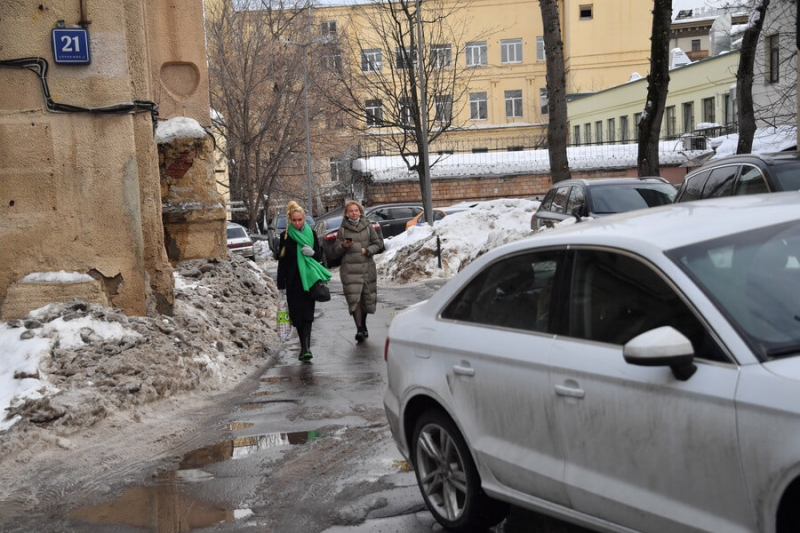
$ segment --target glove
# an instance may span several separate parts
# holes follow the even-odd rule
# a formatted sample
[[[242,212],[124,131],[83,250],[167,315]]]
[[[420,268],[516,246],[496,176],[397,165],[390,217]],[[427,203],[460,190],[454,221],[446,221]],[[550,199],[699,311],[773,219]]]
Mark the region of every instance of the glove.
[[[314,255],[314,249],[307,245],[303,245],[301,252],[304,255],[309,257],[313,257]]]

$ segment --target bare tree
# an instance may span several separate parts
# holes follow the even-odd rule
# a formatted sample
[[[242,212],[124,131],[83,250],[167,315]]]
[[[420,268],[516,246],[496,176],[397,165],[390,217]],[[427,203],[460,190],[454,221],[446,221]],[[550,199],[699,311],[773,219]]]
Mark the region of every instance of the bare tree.
[[[739,128],[739,137],[737,147],[737,154],[751,153],[753,140],[756,129],[756,119],[754,114],[753,87],[754,68],[757,47],[769,3],[769,0],[755,0],[755,9],[751,15],[744,33],[741,47],[739,65],[737,71],[737,84],[736,97]]]
[[[759,39],[759,46],[756,51],[756,59],[753,70],[753,96],[754,112],[757,127],[774,127],[797,124],[797,30],[797,5],[795,0],[773,0],[769,4],[761,31],[763,38]],[[756,80],[764,80],[763,85]]]
[[[279,192],[286,196],[303,197],[298,191],[305,191],[305,141],[303,83],[302,70],[298,68],[297,51],[282,44],[280,40],[297,39],[300,43],[308,40],[307,12],[299,5],[269,0],[221,0],[208,3],[206,28],[209,59],[210,97],[212,107],[216,112],[212,118],[213,125],[222,138],[228,161],[231,199],[242,201],[246,209],[250,229],[255,230],[260,214],[269,210],[271,199]],[[315,121],[321,114],[319,106],[311,106],[310,117]]]
[[[421,8],[422,46],[418,40],[416,3],[412,0],[374,0],[371,4],[361,6],[360,16],[353,16],[352,26],[339,41],[352,61],[346,62],[337,79],[340,91],[332,102],[348,115],[363,133],[380,132],[382,141],[398,152],[409,170],[418,172],[423,203],[429,205],[430,190],[424,186],[430,182],[420,156],[426,148],[425,137],[431,145],[453,126],[453,119],[465,99],[469,75],[466,69],[458,67],[463,47],[463,36],[467,26],[457,12],[465,6],[453,1],[426,0]],[[427,96],[424,110],[420,90],[420,76],[424,79]],[[432,126],[422,130],[429,119]]]
[[[558,0],[539,0],[544,30],[544,40],[547,75],[546,79],[549,110],[549,121],[547,134],[548,150],[552,179],[553,183],[571,178],[567,153],[568,119],[567,112],[565,67],[558,6]]]
[[[658,176],[660,171],[659,162],[659,139],[664,109],[667,97],[669,80],[669,48],[672,7],[672,0],[654,0],[653,17],[651,39],[650,71],[647,77],[648,87],[645,107],[638,125],[639,133],[638,156],[638,176]]]

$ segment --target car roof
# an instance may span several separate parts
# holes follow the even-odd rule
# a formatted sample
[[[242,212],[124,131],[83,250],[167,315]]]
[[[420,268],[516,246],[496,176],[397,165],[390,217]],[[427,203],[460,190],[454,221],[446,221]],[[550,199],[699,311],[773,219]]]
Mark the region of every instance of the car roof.
[[[505,247],[518,245],[522,250],[534,241],[538,244],[546,244],[551,241],[560,244],[592,244],[613,246],[617,244],[634,243],[642,250],[663,251],[736,233],[793,220],[800,219],[800,191],[709,199],[662,206],[616,214],[539,233],[529,239],[510,244]]]
[[[642,177],[644,178],[628,177],[611,177],[587,179],[583,178],[576,178],[560,181],[552,185],[550,189],[561,187],[567,185],[579,184],[590,187],[608,185],[632,185],[637,183],[658,184],[669,184],[668,180],[655,176]]]

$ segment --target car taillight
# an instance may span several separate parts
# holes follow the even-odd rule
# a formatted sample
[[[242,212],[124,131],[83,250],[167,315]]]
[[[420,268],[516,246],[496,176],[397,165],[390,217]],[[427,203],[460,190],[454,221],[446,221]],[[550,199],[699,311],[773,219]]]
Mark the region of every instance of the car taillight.
[[[324,235],[323,240],[328,241],[336,240],[338,231],[333,231]]]
[[[388,361],[388,356],[389,342],[389,338],[388,335],[385,341],[384,356],[384,360],[387,361]]]
[[[230,249],[239,248],[247,246],[247,243],[231,243],[233,244],[228,244],[228,248]]]

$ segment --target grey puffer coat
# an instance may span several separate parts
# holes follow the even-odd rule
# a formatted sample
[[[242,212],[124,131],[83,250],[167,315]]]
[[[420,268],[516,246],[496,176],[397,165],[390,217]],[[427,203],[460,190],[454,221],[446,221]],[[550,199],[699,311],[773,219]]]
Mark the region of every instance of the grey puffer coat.
[[[383,251],[384,247],[383,243],[369,220],[362,216],[357,224],[353,225],[346,218],[340,227],[333,250],[335,254],[341,258],[340,277],[350,313],[354,314],[360,304],[366,313],[375,313],[377,300],[377,272],[373,256]],[[347,249],[342,244],[346,238],[353,238],[353,245]]]

